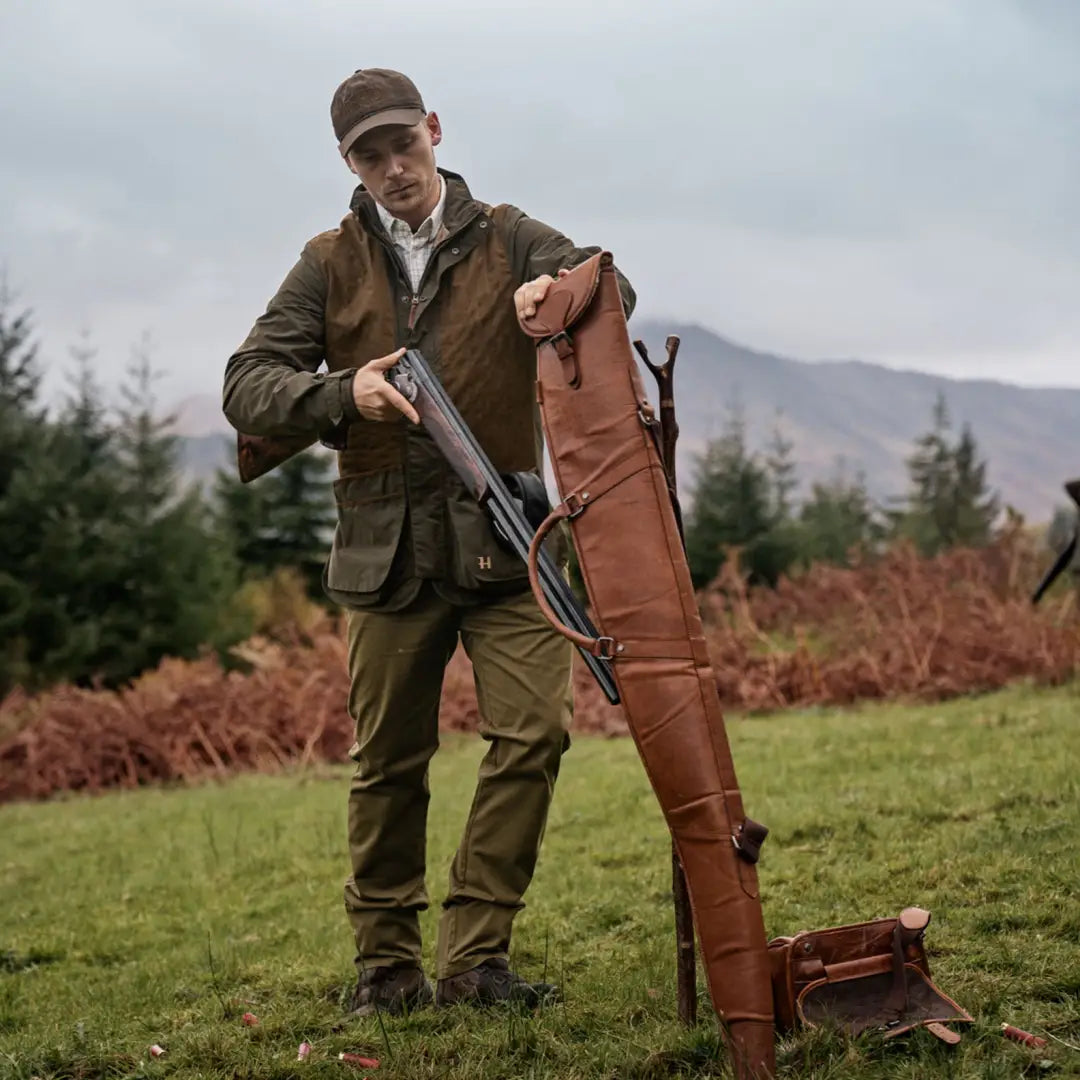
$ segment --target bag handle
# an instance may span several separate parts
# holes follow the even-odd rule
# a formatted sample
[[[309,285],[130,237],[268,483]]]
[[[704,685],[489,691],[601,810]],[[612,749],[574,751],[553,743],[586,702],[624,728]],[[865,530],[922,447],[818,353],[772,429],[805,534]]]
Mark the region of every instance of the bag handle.
[[[570,508],[568,499],[554,508],[539,526],[531,541],[528,556],[528,574],[531,589],[542,613],[555,630],[579,647],[599,658],[612,660],[617,649],[613,638],[603,636],[594,638],[580,633],[562,623],[551,607],[545,596],[539,579],[538,562],[541,546],[548,533],[562,520],[575,516],[584,507]]]

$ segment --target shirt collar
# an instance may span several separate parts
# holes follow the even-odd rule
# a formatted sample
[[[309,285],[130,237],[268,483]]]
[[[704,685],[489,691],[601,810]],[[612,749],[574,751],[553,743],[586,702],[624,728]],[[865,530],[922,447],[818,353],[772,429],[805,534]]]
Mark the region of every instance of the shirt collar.
[[[440,196],[436,205],[431,213],[414,233],[405,222],[389,213],[379,202],[375,203],[379,217],[385,229],[391,234],[403,232],[418,239],[430,240],[436,236],[442,223],[447,193],[447,185],[441,174],[437,174],[440,182]]]

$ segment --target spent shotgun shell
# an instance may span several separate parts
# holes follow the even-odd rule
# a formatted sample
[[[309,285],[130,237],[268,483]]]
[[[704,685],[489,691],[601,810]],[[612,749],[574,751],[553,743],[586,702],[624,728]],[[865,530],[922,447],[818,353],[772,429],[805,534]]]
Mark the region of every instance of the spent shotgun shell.
[[[363,1068],[370,1068],[374,1069],[379,1067],[379,1060],[360,1055],[342,1051],[339,1055],[339,1060]]]
[[[1047,1046],[1047,1040],[1006,1023],[1002,1023],[1002,1032],[1005,1037],[1022,1044],[1037,1048],[1041,1048]]]

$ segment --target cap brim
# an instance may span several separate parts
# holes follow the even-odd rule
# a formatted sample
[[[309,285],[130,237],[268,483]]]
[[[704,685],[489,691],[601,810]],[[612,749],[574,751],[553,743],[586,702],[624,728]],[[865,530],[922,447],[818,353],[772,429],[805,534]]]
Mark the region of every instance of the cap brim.
[[[413,126],[424,120],[425,112],[419,108],[398,108],[384,110],[366,117],[346,133],[339,143],[339,150],[342,156],[346,156],[349,149],[359,137],[368,131],[377,127],[395,125]]]

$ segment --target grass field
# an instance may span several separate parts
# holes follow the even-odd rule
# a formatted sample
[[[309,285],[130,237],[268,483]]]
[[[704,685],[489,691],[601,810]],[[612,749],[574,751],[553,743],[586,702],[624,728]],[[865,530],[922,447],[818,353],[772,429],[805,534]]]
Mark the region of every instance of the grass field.
[[[631,742],[581,739],[566,757],[539,869],[516,928],[513,961],[526,975],[555,977],[568,999],[536,1016],[512,1011],[430,1010],[399,1020],[342,1022],[341,1004],[352,985],[351,945],[342,907],[346,769],[286,777],[253,777],[186,790],[154,790],[0,808],[0,1075],[7,1077],[258,1077],[635,1078],[726,1075],[713,1016],[703,993],[699,1028],[687,1032],[676,1021],[668,838]],[[1080,1019],[1079,690],[1014,691],[938,707],[877,707],[855,712],[800,712],[730,723],[747,810],[772,828],[760,869],[769,935],[888,915],[913,902],[934,913],[928,940],[933,975],[978,1021],[954,1050],[923,1032],[889,1045],[806,1032],[778,1046],[784,1077],[1007,1077],[1079,1074]],[[447,739],[433,769],[429,884],[436,909],[425,914],[429,944],[448,862],[460,832],[482,746],[475,739]],[[1001,1038],[1001,1021],[1061,1039],[1036,1052]],[[380,1068],[363,1072],[336,1060],[345,1049],[380,1058]],[[306,1062],[297,1062],[298,1043],[314,1047]]]

